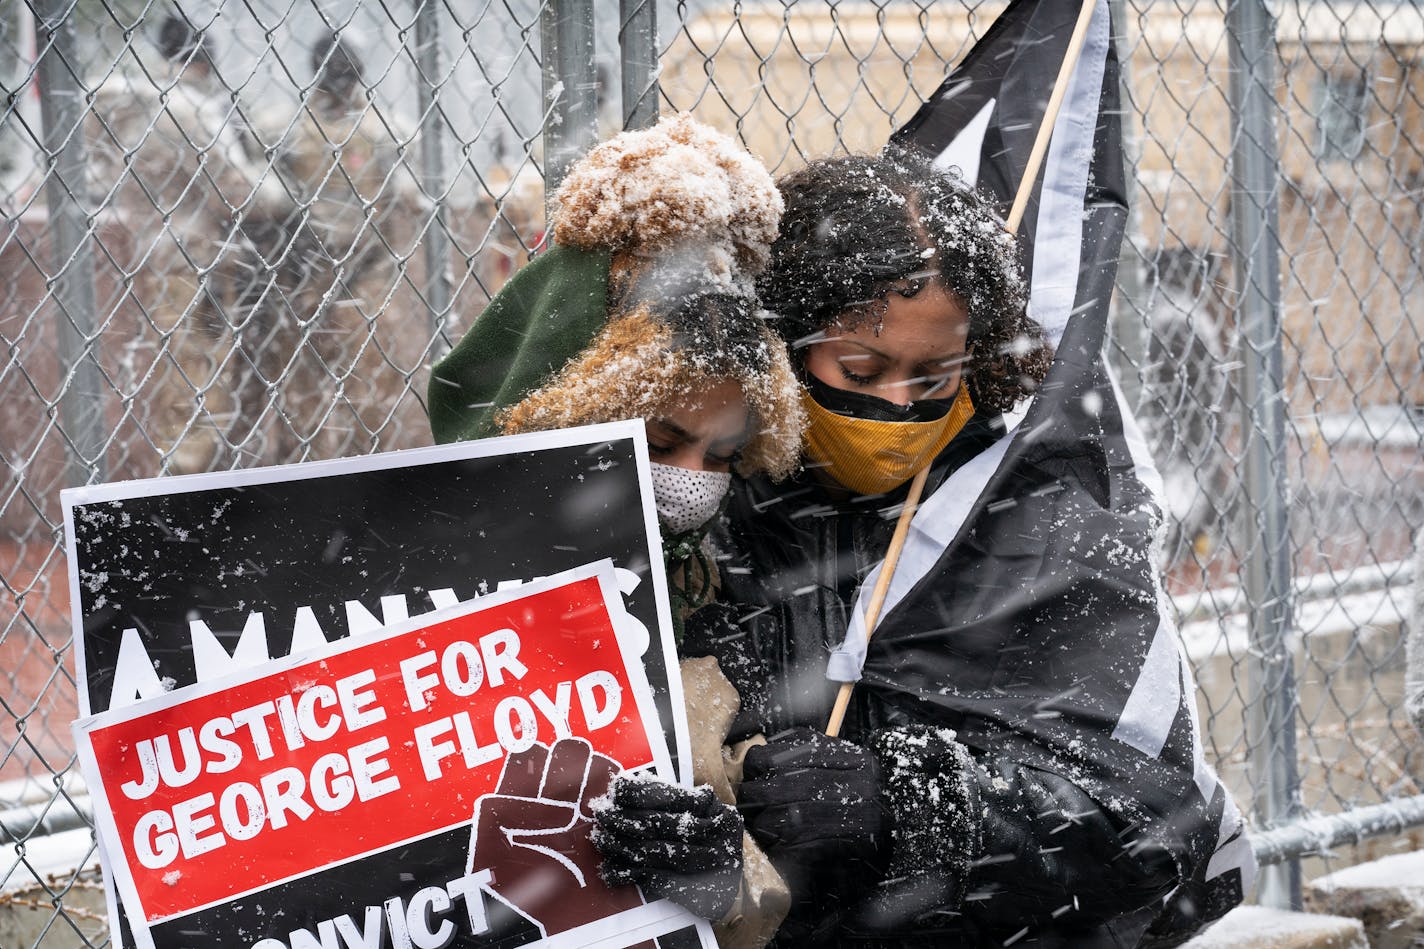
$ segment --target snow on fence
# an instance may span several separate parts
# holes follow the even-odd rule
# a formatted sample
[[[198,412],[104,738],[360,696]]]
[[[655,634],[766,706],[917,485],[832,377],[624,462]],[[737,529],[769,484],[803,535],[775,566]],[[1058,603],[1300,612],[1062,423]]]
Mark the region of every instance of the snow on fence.
[[[875,149],[911,114],[1001,8],[997,2],[644,0],[453,4],[422,0],[22,0],[0,5],[0,342],[0,892],[40,891],[50,927],[93,945],[93,920],[67,915],[65,895],[78,879],[37,870],[47,836],[88,819],[67,730],[76,699],[57,491],[85,482],[318,459],[428,444],[422,401],[429,368],[543,237],[545,187],[594,138],[681,109],[734,134],[779,174],[823,153]],[[1171,509],[1162,563],[1202,685],[1199,702],[1209,751],[1248,806],[1264,857],[1287,865],[1263,893],[1280,903],[1299,895],[1296,859],[1354,835],[1397,834],[1420,822],[1424,754],[1405,713],[1403,673],[1413,538],[1424,524],[1424,186],[1424,8],[1337,0],[1295,3],[1115,0],[1134,204],[1118,280],[1112,357],[1163,470]]]

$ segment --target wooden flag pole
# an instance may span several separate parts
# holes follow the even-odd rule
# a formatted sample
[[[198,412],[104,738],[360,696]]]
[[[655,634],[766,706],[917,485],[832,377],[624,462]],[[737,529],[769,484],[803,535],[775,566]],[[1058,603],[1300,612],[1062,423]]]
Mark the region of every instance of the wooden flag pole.
[[[1050,140],[1069,80],[1079,58],[1097,0],[1084,0],[1029,156],[1027,164],[1006,222],[1006,229],[1012,234],[1017,234]],[[919,504],[930,466],[928,461],[914,476],[866,610],[865,623],[867,642],[873,634],[908,533],[910,524]],[[854,682],[845,682],[839,689],[826,730],[827,735],[836,737],[840,732],[854,687]]]

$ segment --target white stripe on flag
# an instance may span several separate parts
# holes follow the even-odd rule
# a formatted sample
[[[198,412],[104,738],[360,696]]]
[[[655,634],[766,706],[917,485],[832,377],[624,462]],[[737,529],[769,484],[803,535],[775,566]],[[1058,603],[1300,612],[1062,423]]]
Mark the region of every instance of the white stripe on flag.
[[[1170,628],[1170,645],[1178,670],[1178,700],[1173,703],[1165,725],[1169,728],[1181,704],[1185,704],[1190,723],[1193,781],[1204,801],[1211,802],[1216,794],[1223,794],[1224,800],[1216,848],[1208,864],[1204,878],[1208,880],[1234,869],[1240,872],[1243,893],[1248,893],[1254,883],[1257,867],[1254,853],[1244,832],[1244,821],[1233,799],[1204,755],[1196,697],[1197,690],[1191,665],[1179,648],[1175,626],[1168,621],[1169,613],[1159,578],[1157,582],[1159,625],[1143,671],[1133,689],[1114,734],[1116,738],[1134,704],[1147,704],[1160,671],[1147,672],[1166,626]],[[1123,435],[1134,464],[1135,474],[1153,497],[1161,511],[1165,512],[1163,482],[1141,430],[1127,404],[1114,372],[1104,361],[1113,397],[1118,405]],[[1163,703],[1162,713],[1165,719],[1169,711]]]
[[[1245,832],[1244,820],[1233,798],[1205,757],[1202,746],[1200,725],[1196,700],[1196,686],[1190,664],[1183,655],[1181,661],[1182,679],[1187,696],[1187,707],[1190,717],[1194,782],[1204,799],[1210,803],[1215,793],[1223,795],[1223,810],[1218,831],[1218,842],[1206,869],[1204,879],[1208,881],[1232,870],[1239,871],[1243,896],[1250,893],[1257,875],[1257,861]],[[1230,839],[1239,834],[1235,840]]]
[[[1204,872],[1204,880],[1209,881],[1231,870],[1239,870],[1243,895],[1248,895],[1254,883],[1257,871],[1257,862],[1248,837],[1245,832],[1244,821],[1231,796],[1222,785],[1217,792],[1223,795],[1223,811],[1217,844]]]
[[[1150,449],[1121,388],[1115,372],[1105,363],[1107,373],[1118,408],[1122,426],[1122,434],[1133,460],[1137,477],[1148,491],[1161,511],[1166,512],[1165,483],[1156,465]]]
[[[957,167],[969,188],[976,187],[982,154],[983,142],[997,99],[990,99],[934,160],[932,165],[943,172]]]
[[[1218,776],[1207,762],[1202,748],[1200,723],[1195,699],[1196,693],[1196,686],[1192,670],[1184,655],[1180,661],[1182,678],[1186,692],[1190,699],[1187,706],[1190,717],[1192,745],[1193,779],[1204,800],[1210,801],[1214,790],[1220,783]],[[1229,810],[1234,812],[1235,805],[1228,794],[1227,799]]]
[[[1182,659],[1177,640],[1177,634],[1159,579],[1155,578],[1159,621],[1141,670],[1113,733],[1113,737],[1153,757],[1159,755],[1182,704]],[[1152,496],[1159,509],[1163,509],[1162,480],[1140,429],[1127,405],[1115,373],[1104,363],[1122,426],[1122,435],[1132,458],[1136,475]],[[1187,669],[1189,704],[1194,713],[1194,692]],[[1203,788],[1203,797],[1210,799],[1210,786]],[[1196,776],[1199,789],[1203,784],[1199,772]],[[1200,742],[1194,727],[1193,742]]]
[[[1060,342],[1074,307],[1080,270],[1084,204],[1098,118],[1107,51],[1110,43],[1110,23],[1106,0],[1099,0],[1053,131],[1045,163],[1034,240],[1029,315],[1042,326],[1048,339],[1056,346]]]
[[[1249,896],[1256,877],[1257,864],[1249,838],[1244,834],[1214,853],[1208,862],[1204,880],[1209,881],[1231,870],[1239,871],[1241,878],[1241,886],[1243,897]]]
[[[1141,670],[1112,734],[1112,738],[1123,742],[1153,758],[1159,756],[1173,725],[1181,710],[1182,692],[1179,652],[1177,648],[1175,628],[1172,624],[1159,594],[1158,607],[1159,621]]]

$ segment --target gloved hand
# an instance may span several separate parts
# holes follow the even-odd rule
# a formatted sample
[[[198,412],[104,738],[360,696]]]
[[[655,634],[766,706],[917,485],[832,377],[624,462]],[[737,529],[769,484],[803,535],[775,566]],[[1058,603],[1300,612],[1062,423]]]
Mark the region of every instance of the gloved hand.
[[[819,869],[857,864],[856,875],[870,874],[870,886],[879,878],[878,868],[886,855],[889,826],[880,797],[880,776],[875,757],[858,745],[805,728],[793,728],[748,752],[737,803],[750,833],[788,878],[795,894],[797,878],[805,879]]]
[[[680,656],[687,659],[709,656],[717,660],[720,670],[737,691],[741,705],[726,738],[729,743],[738,741],[763,730],[769,692],[768,679],[764,664],[755,650],[747,631],[737,623],[738,608],[726,603],[712,603],[691,614],[685,621],[683,637],[679,650]]]
[[[815,946],[833,942],[843,919],[880,881],[889,853],[889,822],[881,800],[879,770],[872,754],[857,745],[804,728],[792,728],[747,753],[737,802],[749,832],[763,848],[792,891],[792,907],[778,932],[778,941],[793,946]]]
[[[743,822],[736,809],[718,800],[707,785],[692,790],[655,779],[621,776],[615,780],[607,797],[595,803],[593,841],[604,858],[600,873],[609,885],[637,884],[649,899],[668,898],[705,919],[716,920],[725,915],[738,895],[741,880]]]

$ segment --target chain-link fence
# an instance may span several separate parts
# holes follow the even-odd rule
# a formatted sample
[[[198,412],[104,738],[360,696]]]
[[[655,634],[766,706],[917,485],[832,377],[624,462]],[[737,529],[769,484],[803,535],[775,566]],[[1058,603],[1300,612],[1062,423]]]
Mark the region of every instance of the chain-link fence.
[[[67,731],[76,696],[58,489],[86,482],[319,459],[428,444],[422,399],[430,367],[542,238],[544,183],[595,137],[681,109],[736,135],[778,174],[827,152],[874,150],[910,116],[999,11],[1001,3],[662,0],[439,3],[434,0],[9,0],[0,4],[0,210],[0,405],[0,709],[0,899],[39,918],[33,942],[100,945],[108,938],[84,895],[93,887],[86,798]],[[1399,835],[1424,821],[1424,753],[1402,709],[1412,538],[1424,523],[1424,270],[1424,10],[1409,4],[1350,2],[1264,4],[1115,0],[1134,202],[1115,303],[1113,356],[1166,476],[1172,520],[1163,565],[1198,679],[1206,748],[1250,810],[1267,860],[1292,858],[1383,830]]]

